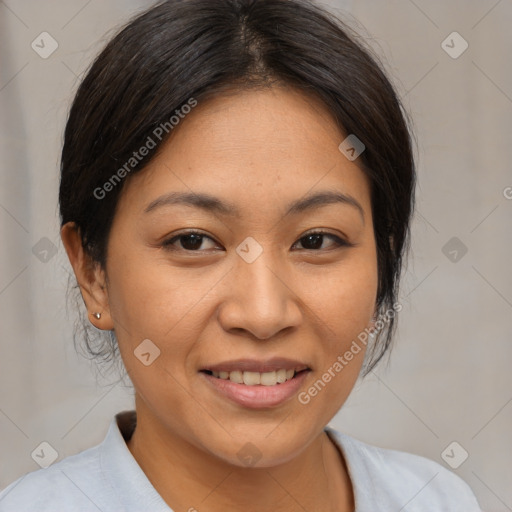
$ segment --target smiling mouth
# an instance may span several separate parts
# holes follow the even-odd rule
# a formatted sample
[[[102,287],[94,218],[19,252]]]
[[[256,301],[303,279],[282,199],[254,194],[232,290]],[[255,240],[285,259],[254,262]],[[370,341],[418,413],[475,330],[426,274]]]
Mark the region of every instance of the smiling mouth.
[[[227,380],[239,384],[244,384],[248,386],[273,386],[284,383],[295,378],[302,373],[309,371],[309,368],[299,369],[280,369],[273,371],[265,372],[243,371],[239,370],[231,371],[223,371],[201,370],[201,372],[222,380]]]

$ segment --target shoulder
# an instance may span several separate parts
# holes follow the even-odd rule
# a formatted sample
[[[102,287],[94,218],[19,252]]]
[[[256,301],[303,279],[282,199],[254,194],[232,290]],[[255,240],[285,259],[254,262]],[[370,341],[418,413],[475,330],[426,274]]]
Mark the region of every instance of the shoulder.
[[[476,498],[468,484],[457,475],[433,460],[417,455],[396,450],[377,447],[366,443],[328,427],[327,432],[341,449],[344,455],[354,487],[355,494],[362,506],[357,510],[365,511],[378,504],[381,510],[401,509],[407,505],[417,512],[430,511],[434,509],[449,512],[481,512]],[[384,503],[388,508],[383,507]]]
[[[26,474],[13,482],[0,492],[0,512],[20,512],[31,511],[46,512],[57,510],[78,510],[86,512],[90,511],[109,510],[102,507],[105,493],[103,488],[104,484],[101,475],[100,454],[99,445],[83,451],[75,455],[69,456],[53,464],[47,468],[39,469]]]

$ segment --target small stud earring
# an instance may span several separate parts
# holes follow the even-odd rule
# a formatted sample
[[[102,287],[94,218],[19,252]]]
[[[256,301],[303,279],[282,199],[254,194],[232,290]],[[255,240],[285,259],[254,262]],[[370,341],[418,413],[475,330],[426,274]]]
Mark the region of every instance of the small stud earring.
[[[96,319],[100,319],[101,317],[101,313],[93,313],[93,315]]]

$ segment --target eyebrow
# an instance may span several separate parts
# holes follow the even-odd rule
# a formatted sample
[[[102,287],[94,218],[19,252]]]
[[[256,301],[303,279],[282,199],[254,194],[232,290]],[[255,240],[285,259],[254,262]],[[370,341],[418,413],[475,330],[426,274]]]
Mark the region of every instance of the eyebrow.
[[[161,196],[154,200],[144,209],[144,213],[149,213],[161,207],[171,205],[181,204],[202,209],[206,211],[234,217],[240,217],[240,210],[232,203],[224,202],[216,197],[206,193],[180,192],[173,192]],[[285,215],[294,215],[320,208],[327,205],[339,203],[351,206],[358,210],[364,225],[365,219],[364,210],[359,202],[353,197],[347,194],[336,191],[325,190],[315,193],[295,201],[289,205]]]

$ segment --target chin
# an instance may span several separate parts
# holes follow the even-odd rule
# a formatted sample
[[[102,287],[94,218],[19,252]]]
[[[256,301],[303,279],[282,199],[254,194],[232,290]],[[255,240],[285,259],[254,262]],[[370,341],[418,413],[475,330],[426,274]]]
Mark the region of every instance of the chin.
[[[280,429],[278,424],[270,428],[266,427],[262,428],[255,427],[230,435],[225,432],[215,439],[214,436],[210,436],[202,442],[202,447],[215,457],[231,465],[243,468],[268,468],[277,466],[291,461],[301,453],[316,437],[314,431],[293,432],[282,422],[284,428]]]

